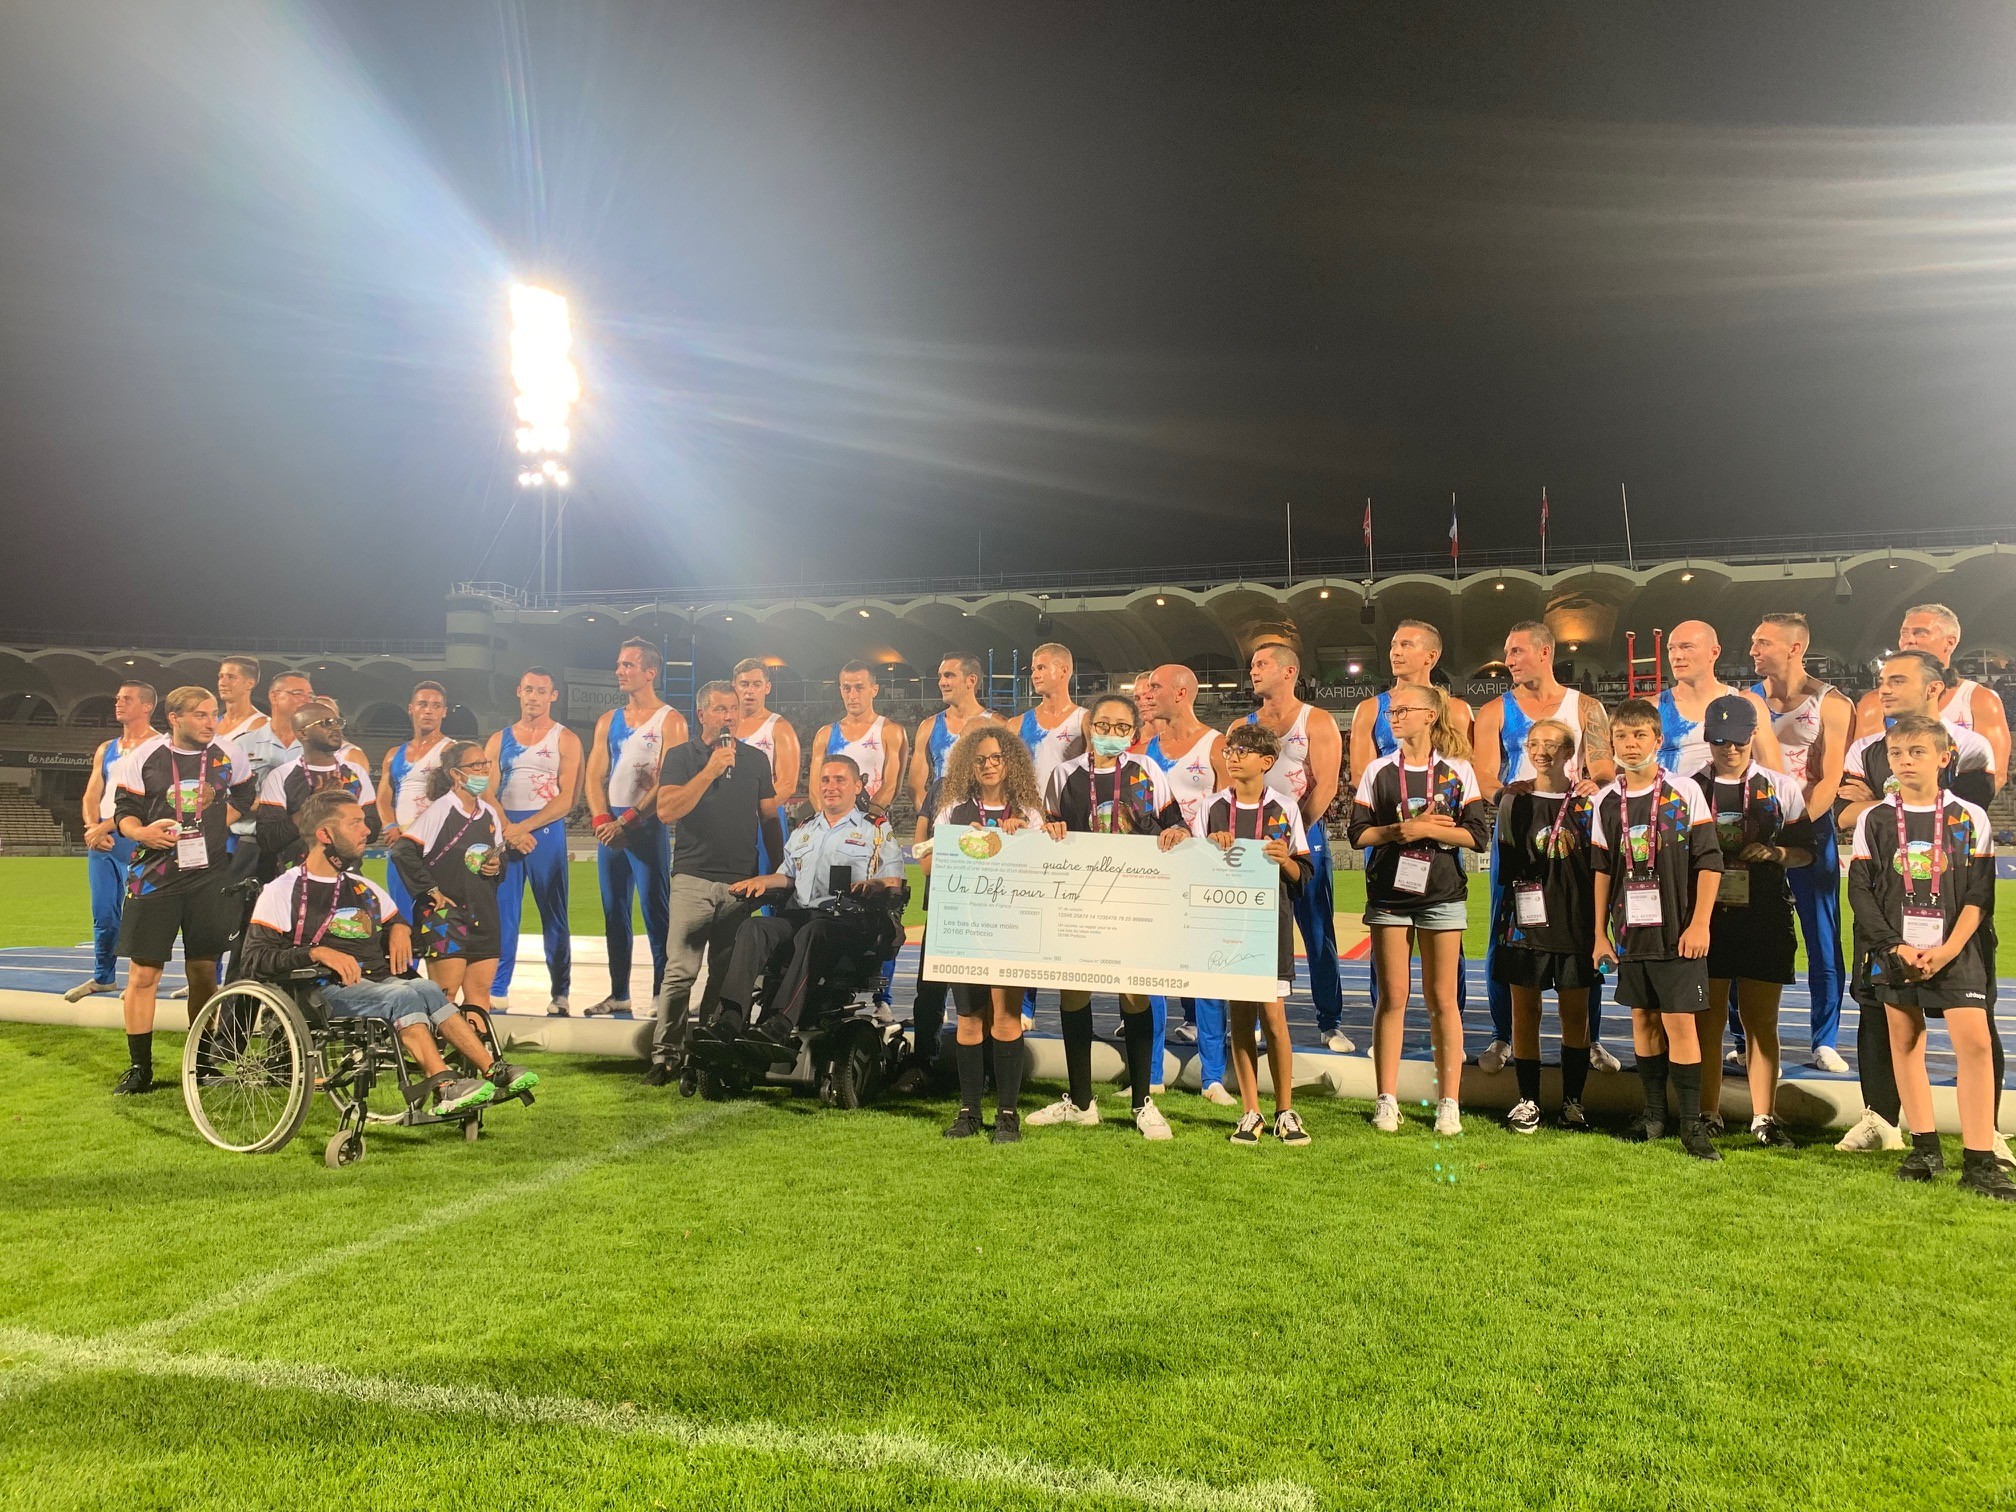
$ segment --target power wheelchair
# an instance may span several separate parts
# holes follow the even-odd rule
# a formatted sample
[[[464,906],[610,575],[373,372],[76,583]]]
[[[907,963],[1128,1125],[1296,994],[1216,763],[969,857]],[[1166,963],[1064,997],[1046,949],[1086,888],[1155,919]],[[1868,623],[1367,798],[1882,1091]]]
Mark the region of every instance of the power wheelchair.
[[[213,1146],[232,1153],[261,1154],[281,1150],[299,1133],[317,1093],[327,1093],[338,1115],[338,1127],[324,1146],[325,1165],[339,1169],[363,1158],[366,1125],[415,1126],[442,1123],[458,1125],[466,1141],[480,1138],[485,1109],[507,1101],[534,1102],[534,1092],[498,1093],[488,1104],[441,1117],[428,1112],[420,1088],[425,1079],[386,1020],[333,1014],[323,992],[327,974],[318,968],[296,970],[280,981],[260,980],[241,974],[237,964],[244,926],[232,944],[230,973],[192,1021],[183,1052],[182,1083],[186,1105],[197,1131]],[[478,1006],[458,1009],[473,1020],[479,1037],[494,1057],[500,1051],[488,1013]],[[452,1046],[443,1046],[446,1062],[461,1076],[478,1074]],[[243,895],[247,922],[259,888],[254,881],[233,888]]]
[[[748,1032],[732,1043],[715,1038],[690,1022],[675,1064],[680,1094],[717,1101],[744,1094],[760,1084],[813,1092],[830,1108],[853,1109],[868,1105],[893,1078],[907,1051],[903,1028],[888,1008],[871,1001],[885,968],[901,950],[905,938],[903,921],[908,885],[867,894],[841,893],[811,911],[837,920],[846,932],[844,947],[813,983],[790,1046],[782,1049]],[[755,1002],[767,1011],[777,983],[765,979],[758,988]]]

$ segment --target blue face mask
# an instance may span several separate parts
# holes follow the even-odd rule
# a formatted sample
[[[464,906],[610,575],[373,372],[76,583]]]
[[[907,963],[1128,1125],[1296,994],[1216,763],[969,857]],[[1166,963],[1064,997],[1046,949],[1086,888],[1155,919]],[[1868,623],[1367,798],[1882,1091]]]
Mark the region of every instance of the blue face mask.
[[[1105,735],[1094,733],[1090,739],[1092,749],[1099,755],[1106,757],[1117,757],[1126,752],[1130,743],[1128,737],[1117,735]]]
[[[477,774],[464,777],[464,785],[471,794],[479,796],[489,788],[490,779],[487,774]]]

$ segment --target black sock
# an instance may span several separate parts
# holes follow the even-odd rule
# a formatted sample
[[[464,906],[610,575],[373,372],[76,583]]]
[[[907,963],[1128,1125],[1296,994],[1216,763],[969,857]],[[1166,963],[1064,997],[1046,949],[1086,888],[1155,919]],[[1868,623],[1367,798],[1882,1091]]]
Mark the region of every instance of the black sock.
[[[1636,1059],[1636,1070],[1644,1091],[1646,1115],[1654,1121],[1662,1123],[1667,1119],[1667,1090],[1669,1059],[1666,1054],[1650,1055],[1641,1054]]]
[[[1687,1064],[1672,1062],[1670,1066],[1671,1082],[1679,1104],[1682,1123],[1704,1116],[1701,1110],[1701,1084],[1702,1068],[1699,1062]]]
[[[151,1079],[152,1063],[152,1031],[139,1034],[126,1034],[130,1064],[148,1073]]]
[[[1131,1106],[1137,1109],[1150,1097],[1155,1078],[1153,1072],[1153,1032],[1152,1011],[1124,1013],[1123,1021],[1125,1056],[1130,1083]]]
[[[994,1052],[997,1107],[1003,1113],[1017,1113],[1025,1056],[1023,1039],[1019,1036],[1011,1040],[994,1040]]]
[[[1940,1135],[1935,1131],[1926,1133],[1911,1133],[1911,1142],[1915,1152],[1935,1156],[1941,1154]]]
[[[1561,1055],[1563,1097],[1565,1101],[1581,1102],[1590,1068],[1590,1052],[1588,1046],[1576,1047],[1563,1044]]]
[[[1999,1169],[1993,1150],[1975,1150],[1963,1148],[1962,1171],[1995,1171]]]
[[[984,1056],[985,1044],[957,1042],[954,1047],[962,1110],[978,1113],[981,1108],[985,1075]]]
[[[1537,1058],[1531,1059],[1519,1058],[1515,1056],[1514,1063],[1516,1081],[1521,1099],[1531,1101],[1537,1105],[1540,1096],[1541,1074],[1541,1063]]]
[[[1068,1094],[1073,1104],[1081,1109],[1092,1106],[1091,1073],[1090,1067],[1093,1038],[1093,1021],[1089,1005],[1083,1008],[1063,1012],[1060,1017],[1067,1072]]]

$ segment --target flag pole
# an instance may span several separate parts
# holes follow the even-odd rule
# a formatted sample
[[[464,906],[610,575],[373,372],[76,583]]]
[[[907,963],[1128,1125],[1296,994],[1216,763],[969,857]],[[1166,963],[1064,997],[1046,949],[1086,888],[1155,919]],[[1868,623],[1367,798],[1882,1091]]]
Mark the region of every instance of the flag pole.
[[[1372,498],[1367,496],[1364,525],[1364,541],[1367,557],[1367,577],[1368,581],[1374,577],[1374,553],[1372,523]]]
[[[1626,538],[1627,560],[1630,567],[1635,571],[1635,552],[1632,541],[1628,502],[1628,493],[1624,485],[1620,482],[1620,498],[1622,502],[1623,520]]]
[[[1287,572],[1288,585],[1292,587],[1294,579],[1292,521],[1292,502],[1284,502],[1286,526]]]
[[[1540,571],[1542,576],[1546,576],[1546,561],[1548,526],[1548,503],[1546,486],[1543,484],[1540,539]]]
[[[1452,581],[1460,581],[1460,534],[1457,522],[1457,494],[1452,490],[1451,497],[1451,511]]]

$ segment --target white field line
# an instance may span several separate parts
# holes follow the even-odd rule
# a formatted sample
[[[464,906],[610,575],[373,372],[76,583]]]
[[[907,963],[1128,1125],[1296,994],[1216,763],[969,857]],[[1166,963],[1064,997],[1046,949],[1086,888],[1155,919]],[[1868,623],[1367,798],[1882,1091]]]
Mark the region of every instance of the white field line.
[[[1291,1482],[1271,1481],[1222,1488],[1191,1479],[1052,1465],[1000,1451],[960,1449],[906,1433],[801,1430],[769,1422],[710,1423],[674,1414],[568,1396],[528,1396],[488,1388],[435,1385],[357,1374],[313,1364],[247,1360],[212,1354],[179,1354],[121,1343],[74,1340],[29,1330],[0,1328],[0,1350],[26,1355],[67,1372],[118,1370],[153,1377],[230,1383],[259,1389],[305,1392],[422,1415],[466,1417],[525,1428],[558,1427],[590,1430],[619,1437],[658,1440],[678,1447],[797,1458],[829,1468],[856,1471],[909,1469],[949,1481],[1003,1485],[1059,1498],[1093,1495],[1186,1512],[1312,1512],[1317,1503],[1313,1489]]]
[[[142,1341],[160,1340],[225,1311],[240,1307],[374,1252],[432,1233],[507,1202],[521,1199],[657,1145],[698,1132],[757,1107],[752,1103],[730,1103],[696,1113],[671,1126],[656,1130],[603,1151],[570,1158],[529,1177],[499,1185],[432,1209],[421,1217],[323,1251],[297,1263],[248,1277],[229,1289],[194,1304],[173,1316],[138,1326],[127,1336]]]

